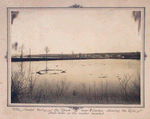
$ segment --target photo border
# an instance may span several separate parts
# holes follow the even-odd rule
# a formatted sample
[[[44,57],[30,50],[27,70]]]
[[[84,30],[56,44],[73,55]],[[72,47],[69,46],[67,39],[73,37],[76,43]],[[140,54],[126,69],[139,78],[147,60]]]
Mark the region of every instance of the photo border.
[[[7,107],[48,107],[57,108],[61,107],[72,108],[76,110],[82,108],[145,108],[145,57],[146,59],[145,50],[145,7],[84,7],[79,5],[76,7],[77,4],[67,7],[7,7]],[[143,32],[140,34],[144,34],[142,36],[142,40],[141,42],[142,46],[140,61],[141,59],[141,79],[143,80],[139,82],[144,85],[142,86],[141,87],[141,92],[140,99],[141,97],[141,102],[139,105],[133,104],[99,104],[47,104],[49,103],[43,104],[40,103],[36,104],[28,103],[10,104],[9,100],[10,101],[11,100],[10,98],[11,92],[9,92],[10,90],[11,83],[9,79],[11,79],[11,63],[10,44],[10,19],[11,21],[10,15],[10,11],[8,10],[19,9],[78,9],[78,8],[82,9],[86,8],[93,9],[91,8],[106,9],[118,9],[122,8],[129,9],[131,8],[136,9],[143,9],[144,11],[144,17],[141,21],[141,28]],[[142,27],[142,21],[143,21],[144,22]],[[93,105],[98,105],[99,106],[96,106]],[[88,106],[91,105],[92,105],[94,106]],[[142,17],[140,18],[142,19]]]

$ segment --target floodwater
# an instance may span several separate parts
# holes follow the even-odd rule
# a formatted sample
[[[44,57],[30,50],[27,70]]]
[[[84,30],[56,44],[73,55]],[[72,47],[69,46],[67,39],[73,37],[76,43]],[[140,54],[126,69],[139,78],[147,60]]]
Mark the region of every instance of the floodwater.
[[[21,72],[21,66],[23,70],[28,77],[33,77],[32,79],[36,81],[35,86],[35,93],[40,89],[42,93],[35,94],[36,99],[38,95],[41,103],[82,103],[80,104],[89,103],[107,103],[116,104],[128,102],[127,98],[132,102],[129,103],[140,103],[140,91],[136,89],[139,85],[140,73],[140,60],[134,60],[112,59],[93,59],[91,60],[61,60],[51,61],[47,61],[20,62],[12,62],[12,72],[17,71]],[[130,98],[126,97],[128,91]],[[45,70],[47,65],[47,71]],[[127,86],[126,90],[124,86]],[[41,95],[43,95],[41,100]],[[38,103],[39,101],[34,101]],[[125,84],[128,83],[128,85]],[[44,97],[47,96],[47,98]],[[25,99],[27,98],[22,98]]]
[[[107,79],[113,85],[117,83],[118,79],[118,77],[121,78],[123,78],[125,74],[132,75],[132,78],[136,78],[136,77],[140,76],[140,60],[133,60],[113,59],[93,59],[91,60],[61,60],[51,61],[47,61],[47,68],[51,70],[49,71],[40,71],[46,69],[46,61],[39,61],[27,62],[23,62],[23,67],[25,70],[26,71],[30,71],[32,75],[39,75],[38,80],[40,82],[46,80],[50,82],[55,81],[57,81],[65,78],[67,81],[77,85],[83,83],[91,84],[91,83],[95,82],[99,82]],[[12,65],[12,70],[19,70],[20,62],[13,62]],[[37,73],[39,71],[43,72],[42,73],[42,75]]]

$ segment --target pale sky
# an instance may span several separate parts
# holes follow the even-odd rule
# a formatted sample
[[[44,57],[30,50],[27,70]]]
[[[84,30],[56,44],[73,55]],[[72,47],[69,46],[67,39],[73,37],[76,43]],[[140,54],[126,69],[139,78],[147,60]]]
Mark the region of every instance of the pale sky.
[[[132,52],[141,51],[141,41],[138,35],[138,26],[134,19],[132,15],[132,10],[120,10],[98,9],[87,9],[79,8],[75,9],[72,8],[68,9],[35,9],[21,10],[18,15],[14,20],[12,25],[10,25],[10,39],[12,44],[18,41],[18,48],[24,43],[24,54],[29,54],[29,48],[31,48],[32,54],[45,54],[44,47],[47,46],[51,49],[49,53],[72,53],[72,51],[75,53],[87,53],[118,52]],[[20,50],[11,50],[12,54],[20,54]]]

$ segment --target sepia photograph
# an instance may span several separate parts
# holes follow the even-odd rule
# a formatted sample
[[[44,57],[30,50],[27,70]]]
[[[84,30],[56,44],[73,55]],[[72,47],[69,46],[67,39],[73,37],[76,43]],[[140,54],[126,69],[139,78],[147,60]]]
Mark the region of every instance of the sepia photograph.
[[[76,4],[70,7],[62,8],[57,7],[51,8],[9,8],[8,13],[8,56],[8,66],[10,66],[9,73],[10,75],[8,81],[9,85],[8,90],[10,106],[12,104],[75,104],[108,105],[112,104],[117,105],[141,105],[143,101],[142,96],[143,92],[143,81],[142,66],[143,43],[144,41],[143,34],[143,8],[138,9],[134,8],[93,8],[87,8]]]

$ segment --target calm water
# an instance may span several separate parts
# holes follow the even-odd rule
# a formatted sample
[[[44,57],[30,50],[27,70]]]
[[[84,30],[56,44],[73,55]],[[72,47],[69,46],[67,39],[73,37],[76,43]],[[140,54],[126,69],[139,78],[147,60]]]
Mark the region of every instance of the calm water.
[[[102,59],[96,60],[98,59],[94,59],[90,60],[71,60],[51,61],[47,61],[47,65],[48,69],[58,69],[64,71],[65,71],[65,73],[61,73],[61,71],[50,71],[42,75],[37,74],[38,71],[46,69],[46,61],[30,62],[23,62],[23,66],[26,72],[31,71],[32,73],[32,75],[39,75],[38,82],[40,83],[46,80],[51,83],[55,81],[58,81],[65,78],[67,81],[77,85],[82,83],[91,84],[94,82],[99,83],[97,82],[101,82],[105,80],[108,80],[110,84],[115,85],[118,81],[117,75],[118,76],[121,78],[123,78],[125,74],[133,75],[132,78],[136,79],[137,77],[140,73],[140,60],[132,60],[112,59]],[[12,65],[12,70],[19,70],[20,62],[13,62]],[[31,66],[31,67],[28,66],[32,65]]]
[[[46,61],[30,62],[12,62],[12,71],[16,71],[20,74],[21,68],[20,70],[21,65],[24,72],[25,70],[25,74],[23,76],[26,81],[24,86],[28,86],[24,88],[30,89],[31,78],[35,83],[33,93],[29,92],[33,95],[27,95],[30,93],[24,93],[23,98],[19,101],[24,102],[28,102],[29,98],[31,102],[42,103],[64,103],[71,104],[75,103],[85,104],[92,103],[100,104],[98,103],[105,104],[118,104],[129,103],[140,104],[140,89],[138,92],[137,87],[139,88],[140,79],[139,81],[140,71],[140,60],[134,60],[112,59],[94,59],[92,60],[75,60],[47,61],[47,68],[52,71],[45,71],[46,67]],[[125,82],[130,78],[128,82],[126,90],[127,94],[126,93],[123,86],[127,84]],[[42,75],[37,73],[42,70]],[[23,78],[18,77],[20,81]],[[128,94],[130,98],[125,96]],[[35,77],[38,77],[36,81]]]

